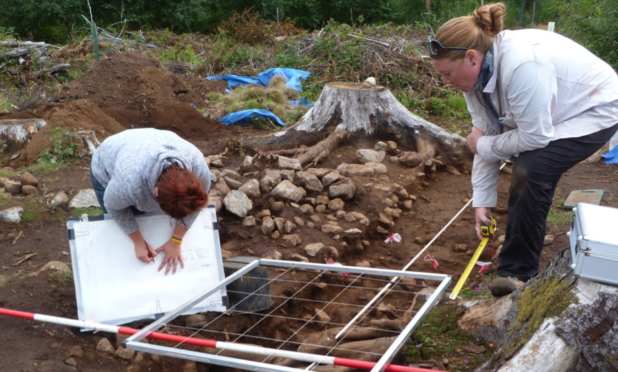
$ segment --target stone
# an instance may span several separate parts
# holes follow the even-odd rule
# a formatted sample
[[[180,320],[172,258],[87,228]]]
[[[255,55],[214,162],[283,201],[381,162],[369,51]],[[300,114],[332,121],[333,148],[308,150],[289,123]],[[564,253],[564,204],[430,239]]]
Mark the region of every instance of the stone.
[[[367,162],[381,163],[384,159],[386,155],[385,151],[378,151],[367,149],[359,149],[356,153],[356,157],[358,161],[362,164],[369,163]]]
[[[544,241],[544,245],[548,245],[553,244],[554,240],[555,240],[555,236],[550,234],[549,234],[545,236]]]
[[[219,191],[220,192],[222,197],[225,197],[231,191],[228,185],[225,181],[224,178],[219,178],[217,182],[215,183],[214,188],[214,189]]]
[[[299,209],[304,214],[312,214],[314,213],[314,209],[311,205],[307,204],[302,204]]]
[[[379,213],[378,216],[378,222],[386,226],[390,226],[392,225],[392,221],[383,213]]]
[[[297,209],[301,207],[297,204],[297,203],[291,202],[290,205],[291,207]]]
[[[221,177],[225,178],[226,177],[239,181],[242,179],[241,175],[237,172],[233,170],[229,169],[225,169],[220,172],[221,176]]]
[[[322,182],[325,187],[327,187],[341,178],[341,175],[338,173],[340,172],[332,171],[328,173],[322,178]]]
[[[290,234],[288,235],[284,235],[283,238],[283,245],[289,248],[291,248],[295,246],[300,244],[302,242],[300,238],[297,234]]]
[[[343,233],[343,228],[340,227],[340,226],[329,224],[324,224],[321,229],[322,232],[328,234],[339,234]]]
[[[501,244],[503,244],[505,240],[505,235],[500,235],[498,238],[498,242]]]
[[[342,175],[347,177],[356,176],[370,176],[374,174],[373,168],[364,165],[358,164],[348,164],[344,163],[339,165],[336,169],[338,173]]]
[[[208,319],[207,318],[204,314],[198,314],[200,313],[196,314],[195,314],[187,316],[185,320],[186,327],[193,328],[200,328],[204,326],[208,323]]]
[[[343,209],[345,204],[342,199],[338,198],[335,198],[328,203],[328,209],[334,212],[335,212],[339,211]]]
[[[146,356],[147,355],[143,352],[136,352],[136,356],[134,357],[133,362],[134,363],[137,365],[141,363],[145,360]]]
[[[354,214],[350,213],[346,213],[344,217],[344,220],[347,222],[353,222],[357,220]]]
[[[215,197],[209,197],[208,203],[213,205],[215,206],[215,210],[217,213],[221,211],[223,205],[223,201],[221,197],[217,196]]]
[[[370,242],[366,240],[364,240],[360,243],[365,247],[366,247],[366,248],[370,246]]]
[[[284,225],[284,231],[287,235],[288,234],[295,230],[297,226],[293,223],[291,221],[287,221],[287,219]]]
[[[398,146],[396,142],[392,141],[387,141],[387,150],[392,151],[396,150]]]
[[[273,175],[267,175],[263,177],[262,178],[260,182],[260,188],[263,193],[267,193],[271,191],[275,186],[281,182],[280,175],[278,179],[277,178],[272,176]]]
[[[318,213],[324,213],[326,211],[327,207],[326,205],[318,205],[317,207],[316,205],[315,211]]]
[[[314,243],[312,244],[306,245],[304,249],[306,254],[312,257],[314,257],[324,248],[324,244],[320,243]]]
[[[404,152],[402,156],[398,159],[399,164],[409,167],[413,168],[417,166],[422,163],[425,159],[424,160],[423,155],[419,154],[416,152]]]
[[[266,236],[270,236],[273,232],[275,228],[275,223],[273,219],[271,217],[267,216],[268,217],[264,217],[261,227],[261,232]]]
[[[279,231],[275,231],[271,236],[272,239],[278,239],[281,235]]]
[[[78,365],[77,361],[73,358],[69,358],[65,360],[64,363],[70,366],[74,366],[74,367]]]
[[[286,180],[293,181],[295,177],[295,171],[293,170],[281,170],[279,171],[281,179],[282,180]]]
[[[197,372],[197,365],[195,361],[186,361],[184,365],[183,366],[182,372]]]
[[[115,353],[115,349],[114,348],[107,338],[101,338],[99,342],[97,343],[96,350],[103,353],[109,354],[113,354]]]
[[[330,214],[325,217],[330,221],[330,223],[337,225],[337,220],[338,220],[336,216]]]
[[[409,210],[413,209],[412,208],[412,200],[405,200],[404,199],[403,204],[404,209]]]
[[[331,317],[322,310],[317,308],[315,310],[317,319],[322,322],[326,322],[327,323],[332,321]]]
[[[315,215],[311,215],[310,218],[314,223],[318,223],[321,224],[322,222],[321,218],[319,216]]]
[[[311,228],[311,229],[315,228],[315,224],[313,222],[309,221],[306,223],[306,227]]]
[[[245,227],[249,227],[256,226],[256,221],[254,216],[247,216],[243,221],[243,226]]]
[[[226,210],[242,218],[246,217],[248,212],[253,209],[253,204],[246,194],[237,190],[233,190],[224,198],[223,202],[226,208]]]
[[[253,157],[249,156],[245,156],[243,159],[242,166],[245,167],[250,167],[253,163]]]
[[[53,207],[61,205],[67,202],[68,200],[68,196],[63,191],[59,191],[54,197],[51,202],[51,204]]]
[[[271,215],[271,211],[267,209],[266,209],[259,212],[255,216],[256,218],[261,219],[268,216],[270,217]]]
[[[389,219],[393,217],[392,216],[393,209],[392,209],[388,207],[385,207],[383,211],[384,215],[388,217]]]
[[[362,232],[360,229],[356,228],[351,228],[353,229],[349,229],[344,232],[345,237],[353,238],[357,238],[362,236]]]
[[[366,219],[368,218],[363,214],[362,213],[353,211],[354,212],[350,212],[347,214],[353,217],[357,220],[361,220]]]
[[[341,210],[340,210],[335,213],[335,217],[339,220],[344,219],[346,214],[345,211]]]
[[[387,169],[386,165],[379,163],[371,162],[369,162],[364,165],[372,169],[375,174],[383,174],[387,173]]]
[[[278,199],[289,200],[289,201],[298,202],[301,198],[305,196],[302,189],[296,186],[288,180],[285,180],[280,183],[272,190],[271,195]]]
[[[210,165],[212,165],[214,167],[223,168],[224,166],[222,159],[218,159],[211,161]]]
[[[313,206],[317,205],[316,204],[316,199],[314,198],[309,198],[307,197],[303,199],[306,203],[308,203]]]
[[[399,202],[399,197],[397,195],[393,194],[394,195],[390,195],[389,199],[390,198],[394,203],[396,206]]]
[[[214,169],[210,169],[211,183],[212,184],[216,183],[221,176],[221,172],[218,170]]]
[[[227,177],[223,177],[224,180],[228,186],[231,190],[238,190],[242,185],[243,184],[239,181],[232,178],[225,176]]]
[[[307,190],[315,192],[319,192],[323,191],[324,187],[323,185],[318,178],[318,177],[312,174],[309,174],[304,178],[303,185]]]
[[[299,254],[296,253],[291,256],[292,261],[293,260],[303,262],[309,262],[309,260],[305,257]]]
[[[82,346],[77,345],[76,346],[70,347],[68,351],[68,355],[72,357],[82,358],[84,353],[81,347]]]
[[[398,191],[397,190],[397,194],[400,199],[403,200],[409,199],[409,195],[407,191],[408,190],[402,189]]]
[[[395,156],[390,156],[389,158],[389,162],[395,164],[397,164],[399,162],[399,158]]]
[[[327,197],[329,196],[321,195],[316,197],[316,203],[319,205],[326,205],[331,200]]]
[[[379,151],[385,151],[387,148],[387,144],[385,142],[379,141],[374,146],[374,150]]]
[[[392,212],[391,216],[393,219],[397,219],[400,218],[401,214],[401,211],[398,209],[393,209]]]
[[[467,244],[457,244],[453,247],[453,251],[456,252],[460,252],[462,253],[467,251],[467,248],[468,250]]]
[[[2,211],[0,211],[0,221],[17,224],[21,222],[21,216],[24,212],[23,208],[19,207],[12,207],[14,208],[9,208]]]
[[[339,253],[336,247],[330,246],[327,247],[329,257],[334,259],[335,260],[339,258]],[[344,242],[343,241],[342,245],[344,244],[348,245]]]
[[[135,355],[135,350],[133,350],[122,348],[118,348],[114,354],[115,356],[125,360],[132,360]]]
[[[273,212],[279,212],[283,210],[285,206],[285,204],[281,201],[277,201],[273,199],[269,202],[270,204],[270,208],[271,208]]]
[[[323,178],[324,176],[332,171],[331,169],[323,168],[311,168],[305,171],[308,173],[314,175],[319,178]]]
[[[302,168],[300,161],[298,159],[288,158],[283,156],[279,156],[278,159],[278,167],[284,169],[291,169],[300,171]]]
[[[278,231],[282,232],[284,228],[285,220],[286,222],[285,218],[279,217],[275,217],[274,219],[275,225]]]
[[[260,183],[255,179],[251,179],[244,184],[239,187],[238,190],[244,193],[250,198],[255,198],[259,196],[260,196],[261,192],[260,191]]]
[[[305,222],[302,218],[294,216],[294,222],[297,226],[304,227],[305,227]]]
[[[381,234],[387,234],[389,233],[388,230],[387,230],[380,226],[377,226],[376,231]]]
[[[331,198],[337,198],[339,197],[345,200],[350,200],[355,196],[357,189],[354,183],[350,178],[344,178],[329,186],[329,194]]]
[[[34,186],[28,185],[24,185],[26,186],[22,186],[22,194],[27,196],[30,195],[38,195],[38,191],[36,187]]]
[[[38,185],[38,181],[34,176],[29,173],[24,173],[20,178],[20,183],[25,186],[26,185],[37,187]]]
[[[38,276],[41,272],[49,270],[54,270],[63,273],[72,273],[72,271],[70,267],[65,263],[60,261],[50,261],[41,268],[35,272],[28,274],[28,277],[31,277]]]
[[[11,179],[8,178],[0,177],[0,187],[3,188],[4,188],[4,184]]]
[[[279,251],[275,250],[274,250],[263,256],[265,258],[269,258],[275,260],[280,260],[284,257],[283,256]]]
[[[21,194],[22,188],[22,184],[19,182],[14,181],[10,180],[6,180],[4,184],[4,187],[7,192],[15,195],[20,194]]]

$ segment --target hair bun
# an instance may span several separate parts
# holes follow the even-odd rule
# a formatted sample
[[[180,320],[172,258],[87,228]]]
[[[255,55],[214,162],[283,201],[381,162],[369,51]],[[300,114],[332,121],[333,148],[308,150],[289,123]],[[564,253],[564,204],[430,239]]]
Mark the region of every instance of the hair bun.
[[[505,5],[501,3],[482,5],[473,12],[473,16],[475,17],[479,27],[487,34],[491,36],[495,36],[503,30],[503,17],[505,13]]]

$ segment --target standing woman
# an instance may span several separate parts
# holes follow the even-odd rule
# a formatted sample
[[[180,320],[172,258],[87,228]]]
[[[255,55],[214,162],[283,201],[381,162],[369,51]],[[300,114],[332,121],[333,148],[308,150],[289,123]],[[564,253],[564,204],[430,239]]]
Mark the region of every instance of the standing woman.
[[[91,180],[99,203],[105,213],[109,213],[119,226],[133,240],[136,257],[144,263],[150,263],[158,253],[163,252],[165,257],[160,266],[159,271],[166,266],[166,276],[172,267],[175,274],[178,263],[184,268],[181,252],[182,239],[197,217],[199,211],[207,205],[207,193],[210,188],[210,173],[203,155],[195,146],[181,138],[173,132],[154,129],[130,129],[107,138],[95,152],[92,158],[90,170]],[[145,212],[162,211],[178,221],[170,240],[158,249],[153,250],[142,236],[134,216],[135,210]]]
[[[523,283],[538,274],[540,256],[544,241],[546,222],[556,186],[563,173],[601,148],[618,129],[618,76],[610,66],[577,43],[556,33],[534,29],[502,31],[505,6],[501,3],[480,6],[472,15],[453,19],[443,25],[429,42],[432,63],[443,75],[444,83],[463,91],[472,119],[473,128],[467,142],[475,155],[472,173],[473,197],[477,233],[480,239],[480,223],[489,223],[490,209],[497,204],[497,188],[500,160],[515,158],[509,197],[506,238],[499,257],[498,278],[492,282],[492,293],[497,296],[510,293]]]

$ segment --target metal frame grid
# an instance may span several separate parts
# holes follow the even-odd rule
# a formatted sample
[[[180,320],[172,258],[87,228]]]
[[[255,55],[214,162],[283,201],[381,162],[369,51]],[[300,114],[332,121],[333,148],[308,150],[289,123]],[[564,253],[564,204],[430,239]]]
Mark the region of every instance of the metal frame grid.
[[[309,365],[305,370],[311,370],[320,363],[327,364],[332,352],[344,350],[338,347],[345,339],[346,334],[339,338],[335,346],[309,345],[291,340],[309,324],[320,324],[327,328],[342,327],[349,332],[355,329],[379,330],[397,337],[384,354],[368,355],[361,354],[376,354],[370,351],[359,352],[359,360],[378,360],[370,371],[382,371],[402,347],[423,318],[440,297],[453,278],[449,275],[321,264],[261,259],[256,259],[243,267],[213,288],[162,317],[127,339],[123,344],[129,349],[200,362],[254,371],[303,371],[301,369],[278,365],[266,362],[278,357],[294,359]],[[224,314],[220,314],[201,328],[181,327],[170,323],[179,315],[220,289],[224,289],[231,283],[241,278],[250,278],[250,272],[260,266],[268,268],[269,280],[267,285],[276,286],[286,285],[294,293],[290,296],[275,297],[275,303],[271,309],[257,313],[234,310],[234,305]],[[144,338],[163,327],[167,330],[189,329],[192,334],[187,339],[199,334],[212,339],[235,337],[232,342],[218,342],[224,345],[217,354],[212,354],[182,349],[183,342],[170,347],[139,342]],[[406,304],[403,309],[387,309],[411,319],[401,331],[390,331],[362,324],[363,319],[388,298],[403,298]],[[251,330],[265,318],[285,318],[288,323],[299,325],[295,332],[286,339],[273,339],[250,334]],[[215,330],[216,321],[229,313],[262,317],[240,335]],[[419,310],[413,310],[418,293],[393,288],[403,278],[430,281],[436,288]],[[350,307],[358,314],[348,325],[332,322],[325,322],[317,319],[317,312],[332,305]],[[318,300],[306,295],[311,293],[311,289],[323,275],[338,276],[341,283],[329,284],[335,297],[328,301]],[[316,313],[311,319],[289,317],[279,309],[293,298],[295,305],[314,309]],[[219,355],[224,350],[263,355],[264,359],[260,362]],[[325,355],[297,352],[289,349],[301,345],[327,349]],[[264,342],[279,346],[271,348],[246,345],[248,339],[253,344]],[[366,301],[366,295],[375,296],[371,301]],[[370,281],[375,284],[369,287],[362,284]],[[345,300],[352,297],[356,298],[355,303]],[[245,295],[258,296],[257,291]],[[380,291],[379,284],[387,284]]]

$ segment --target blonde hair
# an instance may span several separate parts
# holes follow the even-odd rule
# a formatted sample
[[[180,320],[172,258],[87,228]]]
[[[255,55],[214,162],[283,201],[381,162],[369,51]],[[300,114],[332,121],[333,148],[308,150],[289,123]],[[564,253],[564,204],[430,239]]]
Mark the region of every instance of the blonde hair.
[[[439,41],[444,47],[465,47],[469,49],[473,49],[483,53],[487,52],[493,44],[496,35],[502,31],[503,27],[503,16],[505,12],[505,5],[502,3],[491,4],[483,5],[475,10],[471,16],[458,17],[450,20],[443,25],[438,31],[434,39]],[[443,59],[460,60],[465,57],[466,50],[444,50],[437,56],[431,56],[432,59]]]

